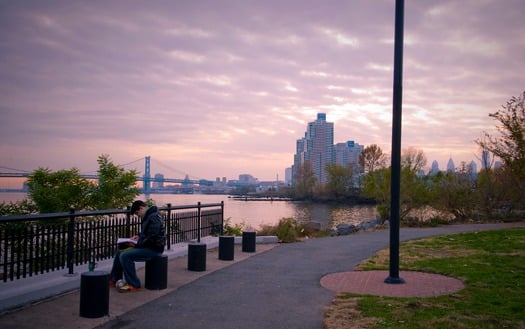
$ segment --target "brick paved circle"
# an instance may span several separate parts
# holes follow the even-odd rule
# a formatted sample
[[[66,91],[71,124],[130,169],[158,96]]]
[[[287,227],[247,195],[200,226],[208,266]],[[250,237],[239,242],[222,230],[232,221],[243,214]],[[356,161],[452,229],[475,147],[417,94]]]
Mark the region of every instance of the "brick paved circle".
[[[464,283],[460,280],[442,275],[422,272],[404,271],[400,271],[399,277],[406,281],[402,284],[388,284],[383,281],[389,276],[389,271],[353,271],[351,272],[341,272],[329,274],[322,277],[320,282],[323,287],[338,293],[344,292],[382,296],[399,297],[429,297],[450,294],[459,291],[465,287]]]

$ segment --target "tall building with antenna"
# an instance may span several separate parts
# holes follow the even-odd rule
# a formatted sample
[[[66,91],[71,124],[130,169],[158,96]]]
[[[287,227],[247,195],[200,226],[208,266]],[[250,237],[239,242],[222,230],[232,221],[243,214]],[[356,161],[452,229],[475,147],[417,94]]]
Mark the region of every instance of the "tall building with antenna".
[[[450,172],[455,172],[456,170],[456,168],[454,162],[451,157],[450,158],[447,164],[447,171]]]
[[[489,169],[491,166],[490,159],[490,155],[489,151],[485,150],[482,151],[481,164],[481,168],[484,169]]]
[[[430,173],[433,175],[435,175],[439,173],[439,166],[437,161],[435,159],[432,163],[431,169]]]
[[[334,146],[334,126],[333,122],[326,122],[326,113],[318,113],[315,121],[308,123],[304,137],[298,140],[296,144],[296,152],[294,156],[294,163],[292,167],[292,184],[298,168],[308,162],[318,182],[325,183],[328,181],[328,176],[325,170],[326,165],[334,163],[335,159]]]

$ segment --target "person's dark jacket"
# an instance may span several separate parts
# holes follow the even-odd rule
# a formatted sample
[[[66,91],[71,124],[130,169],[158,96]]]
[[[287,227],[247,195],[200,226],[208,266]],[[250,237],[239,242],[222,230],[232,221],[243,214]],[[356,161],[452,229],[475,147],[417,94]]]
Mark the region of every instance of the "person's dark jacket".
[[[141,231],[139,234],[139,238],[136,245],[137,248],[150,248],[155,250],[159,252],[163,252],[166,242],[166,234],[165,229],[164,222],[158,211],[158,208],[155,206],[150,206],[146,212],[142,220],[141,227]]]

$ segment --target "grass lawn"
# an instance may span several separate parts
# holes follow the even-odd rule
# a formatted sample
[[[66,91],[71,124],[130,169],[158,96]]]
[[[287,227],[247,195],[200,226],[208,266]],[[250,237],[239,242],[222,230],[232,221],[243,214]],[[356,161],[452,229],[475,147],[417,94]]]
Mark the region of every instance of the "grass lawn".
[[[419,271],[436,273],[461,279],[465,283],[466,288],[454,294],[427,298],[403,298],[368,296],[345,293],[339,294],[327,309],[325,315],[325,329],[360,328],[477,328],[525,328],[525,229],[515,229],[486,231],[448,235],[403,242],[400,246],[400,271]],[[388,270],[389,252],[387,248],[361,264],[355,270]]]

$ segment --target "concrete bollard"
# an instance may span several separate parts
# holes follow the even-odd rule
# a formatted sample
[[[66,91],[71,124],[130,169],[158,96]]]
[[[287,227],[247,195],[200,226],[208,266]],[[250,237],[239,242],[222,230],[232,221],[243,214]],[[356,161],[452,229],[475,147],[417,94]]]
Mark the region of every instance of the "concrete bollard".
[[[206,244],[202,243],[192,243],[188,245],[188,270],[193,271],[206,271],[206,255],[207,249]]]
[[[255,252],[256,250],[256,232],[252,231],[248,231],[250,232],[242,232],[242,251],[245,252]]]
[[[80,297],[79,316],[87,318],[98,318],[109,314],[109,273],[104,271],[89,271],[81,274]]]
[[[151,290],[162,290],[167,288],[168,257],[167,255],[162,255],[154,257],[150,260],[146,261],[145,270],[145,288]]]
[[[225,260],[229,261],[234,260],[234,237],[232,236],[220,236],[219,239],[219,254],[218,256],[219,260]]]

